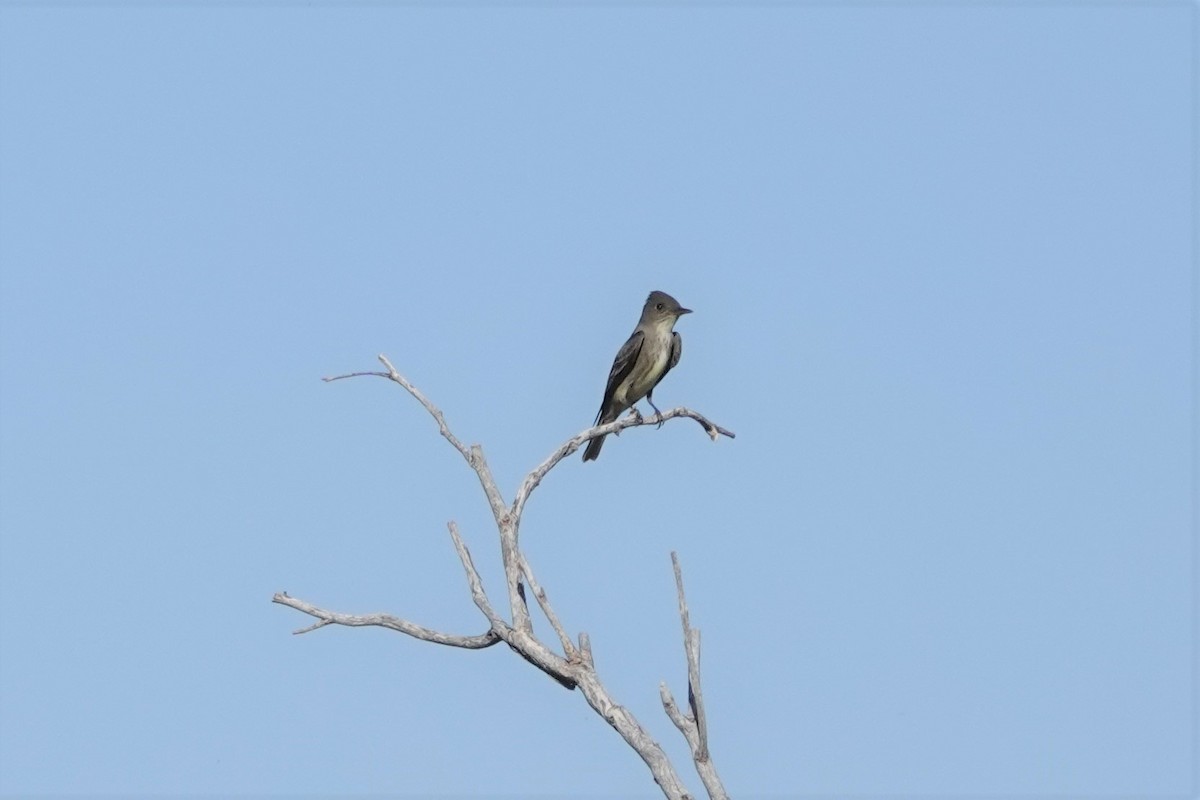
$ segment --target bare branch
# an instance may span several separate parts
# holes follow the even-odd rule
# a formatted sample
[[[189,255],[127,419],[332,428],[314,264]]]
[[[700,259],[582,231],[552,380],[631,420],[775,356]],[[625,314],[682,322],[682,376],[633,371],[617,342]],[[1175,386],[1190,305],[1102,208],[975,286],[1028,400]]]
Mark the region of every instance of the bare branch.
[[[701,760],[709,761],[706,718],[702,701],[699,670],[701,631],[692,628],[687,635],[685,643],[689,673],[689,686],[688,699],[693,718],[695,719],[699,743],[699,751],[695,756]]]
[[[450,430],[442,411],[431,403],[416,387],[397,371],[386,356],[381,354],[377,357],[388,368],[388,378],[401,386],[415,398],[435,420],[442,436],[454,446],[478,475],[497,521],[499,524],[507,510],[499,491],[484,460],[481,448],[477,444],[467,448]]]
[[[366,371],[362,372],[356,372],[333,376],[324,377],[320,380],[327,383],[350,378],[368,376],[372,376],[384,378],[390,378],[389,372]]]
[[[310,632],[326,626],[327,625],[332,624],[330,620],[322,619],[316,623],[297,630],[293,631],[294,636]]]
[[[690,795],[661,747],[640,724],[629,711],[615,702],[599,679],[594,669],[590,666],[579,670],[579,687],[590,706],[630,745],[649,768],[655,781],[669,800],[692,800]],[[590,645],[584,652],[587,663],[591,663]]]
[[[563,648],[564,654],[569,661],[578,657],[570,637],[566,633],[553,609],[550,605],[546,594],[533,575],[532,569],[523,553],[519,553],[522,571],[532,590],[539,605],[558,637]]]
[[[688,698],[691,714],[686,715],[680,711],[665,683],[660,684],[660,696],[667,715],[684,736],[689,745],[697,771],[709,795],[712,800],[727,800],[727,796],[710,757],[700,678],[700,631],[691,628],[684,590],[681,568],[677,554],[673,550],[671,556],[677,590],[678,606],[683,632],[688,672]]]
[[[378,356],[388,372],[359,372],[325,378],[325,382],[364,376],[383,377],[403,387],[433,417],[442,436],[458,451],[477,475],[497,523],[512,623],[502,619],[490,602],[469,551],[453,521],[448,523],[448,530],[465,573],[473,602],[490,624],[487,632],[479,636],[452,636],[386,614],[355,616],[321,609],[279,592],[273,600],[315,617],[318,622],[296,632],[305,633],[331,624],[387,627],[430,642],[477,649],[503,641],[518,655],[568,689],[579,688],[590,706],[634,749],[646,764],[668,800],[692,800],[663,750],[629,711],[614,700],[598,678],[589,635],[580,632],[577,647],[566,632],[518,543],[521,514],[532,492],[551,469],[591,439],[633,427],[660,424],[676,417],[688,417],[700,424],[714,441],[721,436],[733,438],[734,434],[690,409],[679,407],[646,419],[635,413],[608,424],[592,427],[569,439],[523,479],[511,507],[505,503],[479,445],[465,446],[451,431],[442,412],[394,368],[385,355]],[[697,770],[711,798],[727,800],[709,756],[699,673],[699,632],[690,629],[678,557],[672,552],[688,664],[690,716],[678,708],[664,682],[660,690],[665,710],[689,743]],[[560,642],[564,657],[554,652],[534,635],[523,585],[527,583]]]
[[[568,689],[573,690],[577,681],[569,673],[567,662],[554,654],[528,632],[508,625],[497,615],[487,598],[481,579],[473,563],[469,551],[458,532],[457,525],[452,521],[448,525],[453,542],[468,576],[470,591],[477,606],[491,622],[493,631],[519,655]]]
[[[397,371],[386,356],[381,354],[378,358],[388,368],[388,378],[403,387],[432,415],[439,427],[439,431],[461,454],[476,474],[484,491],[501,534],[502,553],[513,625],[519,629],[529,631],[531,627],[527,606],[520,591],[520,570],[515,558],[516,544],[516,526],[509,514],[509,510],[501,494],[479,445],[466,446],[452,434],[441,410],[432,404],[416,387]]]
[[[482,649],[496,644],[501,639],[492,630],[478,636],[463,636],[439,632],[388,614],[350,615],[319,608],[299,599],[291,597],[285,591],[274,595],[272,601],[295,609],[318,619],[318,623],[293,632],[298,635],[332,624],[354,627],[376,626],[398,631],[418,639],[444,645],[472,649]]]
[[[513,621],[513,627],[527,634],[532,634],[532,622],[530,618],[521,580],[521,575],[515,528],[501,525],[501,555],[506,577],[506,584]]]
[[[531,625],[526,604],[520,594],[520,568],[515,558],[516,544],[516,525],[486,462],[482,450],[478,445],[466,446],[451,431],[442,411],[405,377],[399,373],[387,357],[382,354],[377,358],[387,368],[387,372],[360,372],[326,378],[327,382],[351,377],[372,376],[387,378],[402,387],[425,408],[435,421],[441,434],[463,457],[476,474],[486,495],[494,517],[502,532],[502,546],[509,599],[514,626],[520,629],[529,630]],[[503,532],[507,528],[511,530],[511,536],[505,536]]]
[[[734,433],[712,422],[702,415],[685,407],[677,407],[654,417],[644,418],[639,415],[626,415],[613,422],[592,427],[576,435],[562,444],[524,479],[516,494],[512,510],[512,516],[519,518],[529,497],[548,472],[562,460],[576,451],[590,440],[600,436],[619,432],[629,428],[647,425],[657,425],[675,418],[689,418],[698,422],[715,442],[720,435],[735,439]]]
[[[434,419],[442,436],[470,463],[471,456],[468,448],[452,434],[446,422],[443,412],[432,404],[416,387],[397,371],[385,355],[379,354],[378,359],[388,370],[387,377],[402,387],[419,402]]]
[[[443,412],[429,401],[422,392],[400,373],[395,368],[385,355],[380,354],[377,359],[387,368],[387,372],[358,372],[324,378],[325,383],[354,377],[371,376],[386,378],[398,384],[419,402],[437,423],[440,434],[458,451],[484,482],[484,487],[495,514],[502,514],[506,505],[500,500],[500,494],[493,481],[488,482],[484,480],[485,476],[490,480],[490,471],[482,472],[478,469],[476,459],[482,459],[481,451],[476,455],[477,446],[469,448],[460,441],[449,428]]]
[[[469,551],[459,533],[455,521],[447,522],[449,532],[463,567],[467,575],[468,583],[472,598],[475,604],[492,625],[492,630],[499,634],[508,626],[493,609],[482,585],[482,581],[477,570],[474,565]]]
[[[691,746],[691,739],[694,734],[690,721],[679,709],[666,683],[660,682],[660,699],[669,718],[684,735]]]
[[[468,463],[476,473],[487,497],[495,519],[498,525],[508,524],[508,509],[488,466],[481,447],[477,444],[471,446],[468,458]]]
[[[579,645],[579,651],[582,663],[585,667],[594,671],[595,667],[589,635],[585,632],[581,632],[578,637]]]
[[[695,754],[698,760],[708,760],[707,731],[700,686],[699,661],[699,632],[691,628],[679,560],[676,552],[672,551],[671,557],[677,590],[678,606],[683,632],[688,670],[688,691],[689,701],[698,736],[698,748]]]

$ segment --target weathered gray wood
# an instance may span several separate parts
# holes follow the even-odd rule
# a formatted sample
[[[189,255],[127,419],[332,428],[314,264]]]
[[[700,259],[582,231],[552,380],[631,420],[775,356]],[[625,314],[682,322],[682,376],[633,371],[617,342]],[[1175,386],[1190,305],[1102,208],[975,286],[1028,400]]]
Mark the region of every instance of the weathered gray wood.
[[[719,436],[734,438],[734,434],[688,408],[675,408],[647,420],[635,412],[614,422],[590,428],[566,441],[524,478],[510,507],[504,500],[479,445],[465,446],[451,431],[443,414],[384,357],[378,356],[387,372],[360,372],[326,378],[327,382],[361,376],[383,377],[401,386],[434,418],[440,432],[475,472],[489,503],[499,533],[511,622],[506,620],[494,609],[455,522],[448,522],[449,533],[464,570],[472,600],[490,625],[485,634],[470,636],[442,633],[387,614],[351,615],[319,608],[281,591],[272,600],[317,618],[318,622],[294,633],[305,633],[332,624],[351,626],[379,626],[395,630],[424,641],[470,649],[486,648],[502,641],[521,657],[568,689],[579,689],[590,706],[630,745],[646,764],[665,797],[674,800],[692,800],[662,748],[629,711],[614,700],[598,676],[588,635],[580,632],[577,647],[567,633],[519,545],[520,518],[530,495],[549,471],[591,439],[632,427],[657,424],[676,418],[690,418],[698,422],[715,442]],[[688,741],[698,774],[713,800],[727,799],[709,754],[699,672],[700,633],[690,628],[678,557],[672,554],[688,669],[690,716],[680,712],[664,682],[659,689],[666,712]],[[564,654],[560,656],[534,635],[522,584],[528,583],[540,608],[558,638]]]

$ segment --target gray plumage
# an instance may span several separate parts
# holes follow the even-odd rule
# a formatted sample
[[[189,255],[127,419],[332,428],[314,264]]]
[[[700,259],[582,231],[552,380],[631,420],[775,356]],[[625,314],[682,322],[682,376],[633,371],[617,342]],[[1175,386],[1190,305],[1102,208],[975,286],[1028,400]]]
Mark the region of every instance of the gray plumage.
[[[690,312],[665,292],[655,291],[649,294],[636,329],[619,351],[613,363],[595,425],[605,424],[615,420],[644,397],[656,413],[660,413],[652,401],[652,391],[668,372],[678,364],[682,351],[681,336],[672,329],[679,317]],[[598,458],[605,436],[590,440],[583,457],[584,462]]]

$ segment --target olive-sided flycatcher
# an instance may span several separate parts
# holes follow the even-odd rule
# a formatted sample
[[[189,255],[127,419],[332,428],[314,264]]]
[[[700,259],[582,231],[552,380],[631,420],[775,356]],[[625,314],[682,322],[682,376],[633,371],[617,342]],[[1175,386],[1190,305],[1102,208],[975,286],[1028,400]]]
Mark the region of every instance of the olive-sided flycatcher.
[[[635,330],[619,351],[612,365],[603,400],[594,424],[599,425],[615,421],[624,412],[645,397],[656,413],[660,413],[652,401],[652,392],[665,375],[679,362],[682,350],[681,336],[672,330],[680,316],[691,312],[666,293],[654,290],[649,295]],[[596,459],[603,445],[604,435],[590,440],[583,457],[584,462]]]

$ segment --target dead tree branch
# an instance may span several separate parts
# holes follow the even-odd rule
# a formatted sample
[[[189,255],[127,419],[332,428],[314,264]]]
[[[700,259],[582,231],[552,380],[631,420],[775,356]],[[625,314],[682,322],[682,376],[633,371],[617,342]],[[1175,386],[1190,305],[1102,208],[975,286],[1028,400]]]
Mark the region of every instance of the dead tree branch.
[[[387,614],[349,615],[322,609],[290,596],[285,591],[273,595],[273,602],[288,606],[318,619],[317,623],[293,632],[298,635],[332,624],[354,627],[376,626],[395,630],[421,640],[444,645],[472,649],[482,649],[495,644],[501,640],[491,629],[482,635],[465,636],[442,633]]]
[[[464,636],[439,632],[387,614],[351,615],[319,608],[280,591],[272,599],[319,620],[295,633],[304,633],[329,625],[386,627],[425,641],[470,649],[486,648],[502,641],[517,654],[569,690],[579,689],[588,703],[643,759],[664,795],[671,800],[692,800],[664,751],[630,712],[611,697],[597,673],[588,634],[580,632],[577,646],[568,635],[518,543],[520,519],[530,495],[552,468],[593,438],[633,427],[662,423],[675,418],[690,418],[700,424],[714,441],[723,436],[734,438],[734,434],[690,409],[679,407],[648,419],[635,412],[614,422],[590,428],[567,440],[523,479],[510,506],[505,502],[479,445],[467,446],[453,434],[443,414],[381,354],[385,371],[359,372],[325,378],[327,382],[362,376],[384,377],[404,388],[433,418],[441,435],[460,453],[476,475],[487,498],[499,532],[511,621],[504,619],[490,601],[466,545],[453,521],[448,524],[450,536],[466,575],[470,597],[488,623],[488,631],[477,636]],[[688,668],[690,716],[680,712],[664,682],[659,690],[666,713],[688,740],[694,763],[711,799],[720,800],[727,798],[710,759],[699,677],[699,631],[690,628],[678,558],[672,553]],[[529,584],[537,604],[557,636],[563,655],[557,654],[534,634],[523,586]]]
[[[691,628],[684,590],[681,568],[677,554],[672,551],[671,556],[677,589],[678,607],[682,625],[688,676],[688,700],[691,713],[687,716],[679,710],[665,682],[660,684],[660,696],[666,713],[688,742],[697,771],[709,795],[712,800],[726,800],[727,796],[709,754],[706,723],[700,679],[700,631]]]
[[[509,600],[514,627],[527,631],[531,629],[527,606],[520,590],[520,570],[516,558],[516,525],[490,471],[479,445],[465,446],[451,431],[441,410],[434,406],[415,386],[396,370],[387,357],[381,354],[378,360],[387,368],[387,372],[362,372],[324,378],[325,383],[353,377],[366,376],[383,377],[401,386],[420,403],[436,422],[440,433],[464,458],[477,476],[485,493],[497,525],[501,532],[501,543]]]
[[[720,435],[735,439],[734,433],[710,421],[699,413],[683,407],[678,407],[649,418],[644,418],[639,414],[629,414],[613,422],[587,429],[563,443],[529,474],[522,482],[516,494],[512,509],[513,516],[520,517],[528,498],[547,473],[565,458],[569,456],[593,438],[622,431],[629,428],[647,425],[656,425],[671,419],[683,417],[697,421],[715,442]]]

